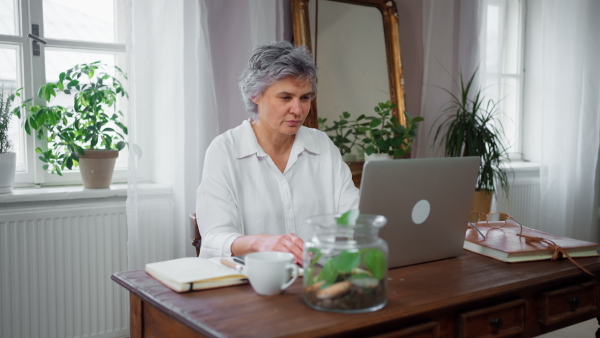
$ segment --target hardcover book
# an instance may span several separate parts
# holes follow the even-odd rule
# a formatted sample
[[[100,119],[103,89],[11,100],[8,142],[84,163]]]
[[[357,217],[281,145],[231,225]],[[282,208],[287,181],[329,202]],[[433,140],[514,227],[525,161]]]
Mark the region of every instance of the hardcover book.
[[[517,236],[520,232],[520,228],[517,224],[506,223],[502,228],[495,228],[479,223],[477,226],[481,232],[486,236],[485,241],[482,237],[475,229],[468,227],[466,234],[464,245],[464,249],[505,262],[520,262],[552,259],[555,249],[549,244],[545,242],[526,240],[525,237]],[[600,244],[554,235],[530,228],[523,227],[522,235],[530,237],[541,238],[547,241],[550,241],[561,247],[570,257],[583,257],[598,256],[597,248],[600,248]]]
[[[228,286],[233,285],[243,284],[248,282],[247,277],[243,272],[240,272],[235,269],[224,265],[220,262],[220,258],[215,258],[207,259],[196,257],[188,257],[171,260],[146,264],[145,270],[148,274],[176,292],[184,292]]]

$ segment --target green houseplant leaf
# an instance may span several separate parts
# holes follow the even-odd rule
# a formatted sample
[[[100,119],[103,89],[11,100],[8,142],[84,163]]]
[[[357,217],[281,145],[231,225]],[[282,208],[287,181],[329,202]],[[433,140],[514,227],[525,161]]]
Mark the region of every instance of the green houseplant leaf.
[[[346,273],[350,272],[360,264],[361,255],[359,251],[353,252],[349,252],[351,251],[344,250],[337,257],[335,261],[336,270],[341,272]]]
[[[381,250],[373,249],[368,249],[364,254],[364,263],[368,270],[372,273],[374,277],[378,279],[382,279],[385,275],[387,268],[387,263],[386,258],[384,254]]]
[[[373,108],[378,116],[361,116],[365,121],[363,122],[357,121],[356,133],[362,137],[357,145],[364,149],[367,156],[376,153],[387,154],[397,158],[401,158],[406,154],[412,150],[411,146],[415,137],[418,124],[424,120],[422,117],[411,118],[407,112],[403,112],[407,122],[406,126],[399,123],[397,118],[393,116],[392,110],[398,107],[389,101],[379,103]]]
[[[338,148],[341,155],[350,154],[357,141],[357,134],[355,130],[355,126],[356,122],[350,120],[351,114],[347,112],[343,112],[336,121],[332,121],[333,125],[327,125],[327,118],[318,118],[318,125],[319,129],[327,133],[329,137]]]
[[[475,71],[465,84],[465,82],[461,73],[459,84],[460,91],[458,96],[446,89],[442,88],[451,98],[448,106],[436,120],[432,128],[437,124],[437,128],[434,137],[434,142],[439,142],[444,148],[445,155],[450,157],[471,156],[478,156],[480,160],[480,167],[476,186],[476,190],[482,190],[495,191],[498,183],[508,198],[509,188],[507,174],[503,167],[503,163],[509,161],[506,148],[503,143],[503,127],[501,121],[497,118],[498,106],[493,100],[485,98],[481,90],[473,87],[475,78],[478,70]]]
[[[399,158],[410,152],[413,141],[416,136],[417,125],[424,120],[422,117],[411,118],[409,114],[404,112],[407,122],[406,126],[400,124],[395,116],[392,116],[392,110],[397,107],[389,101],[385,102],[380,102],[373,108],[377,116],[368,116],[361,114],[355,121],[350,120],[351,115],[346,112],[342,113],[337,121],[334,121],[332,126],[327,125],[327,118],[318,118],[319,127],[322,131],[335,134],[329,136],[337,147],[339,148],[342,155],[350,153],[355,145],[361,148],[369,155],[376,153],[386,154]]]
[[[24,119],[24,128],[29,135],[34,131],[37,138],[48,142],[48,150],[41,155],[40,159],[45,163],[44,168],[60,175],[65,168],[70,169],[79,165],[79,155],[83,155],[86,149],[121,150],[127,145],[126,138],[128,130],[123,121],[123,113],[117,110],[116,103],[118,99],[127,99],[128,95],[119,78],[127,78],[120,68],[108,66],[99,62],[95,62],[87,64],[79,64],[61,73],[57,82],[50,82],[42,85],[38,91],[38,97],[46,104],[40,105],[32,105],[30,100],[24,101],[20,106],[28,109]],[[70,106],[52,105],[52,101],[59,95],[69,97],[72,103]],[[15,109],[14,114],[21,116],[20,109]]]
[[[357,209],[352,209],[340,215],[341,216],[336,219],[336,223],[340,225],[355,225],[358,218],[361,212]]]

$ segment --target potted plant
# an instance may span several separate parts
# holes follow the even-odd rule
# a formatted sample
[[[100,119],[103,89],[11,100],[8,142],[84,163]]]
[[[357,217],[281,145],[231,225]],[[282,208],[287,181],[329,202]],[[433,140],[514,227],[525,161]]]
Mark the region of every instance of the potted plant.
[[[97,62],[86,64],[80,64],[61,73],[58,81],[44,84],[38,91],[38,97],[47,103],[46,105],[28,105],[30,99],[21,105],[27,107],[27,113],[24,119],[24,127],[28,135],[35,131],[37,139],[48,141],[48,150],[36,148],[44,169],[60,175],[65,168],[70,169],[79,166],[84,186],[88,188],[109,188],[118,152],[126,146],[125,137],[129,131],[122,121],[123,113],[116,108],[117,97],[129,97],[118,76],[127,77],[119,67],[111,67]],[[71,98],[72,106],[53,105],[48,104],[61,93]],[[16,108],[15,112],[20,118],[20,109]],[[114,70],[114,75],[109,71]]]
[[[506,149],[502,142],[503,128],[500,120],[496,118],[498,111],[497,104],[491,99],[486,99],[483,95],[481,89],[476,90],[472,87],[477,71],[476,70],[465,85],[462,75],[460,77],[460,92],[458,97],[447,89],[443,89],[451,96],[450,104],[436,120],[434,126],[440,118],[444,118],[438,126],[434,138],[434,142],[438,141],[444,145],[445,155],[450,157],[471,156],[480,156],[480,164],[479,173],[475,190],[476,192],[472,210],[489,213],[493,194],[498,184],[508,197],[509,188],[507,175],[503,167],[503,162],[509,162]]]
[[[319,129],[327,133],[333,132],[333,135],[328,135],[333,142],[339,149],[343,159],[347,162],[355,161],[356,159],[355,155],[351,154],[353,146],[356,144],[357,138],[355,127],[356,123],[357,122],[349,120],[351,116],[348,112],[344,112],[339,116],[339,120],[333,122],[332,126],[327,126],[327,118],[318,118]]]
[[[12,143],[9,138],[8,131],[12,115],[11,107],[14,101],[15,97],[14,93],[7,92],[3,86],[0,90],[0,193],[7,193],[11,192],[14,181],[16,166],[16,153],[11,151],[12,149]]]
[[[417,124],[425,119],[419,116],[413,118],[406,112],[404,112],[408,126],[401,125],[391,111],[397,107],[389,101],[385,102],[380,102],[374,109],[378,116],[370,116],[360,115],[356,121],[356,133],[361,136],[358,141],[358,145],[364,149],[366,161],[379,157],[392,158],[402,158],[411,151],[411,146],[417,131]]]

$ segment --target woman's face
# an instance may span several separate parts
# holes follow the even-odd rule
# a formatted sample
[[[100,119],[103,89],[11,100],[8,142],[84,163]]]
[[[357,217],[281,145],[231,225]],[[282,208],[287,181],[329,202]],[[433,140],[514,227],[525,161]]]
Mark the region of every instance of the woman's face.
[[[299,80],[294,77],[288,77],[274,83],[270,86],[259,96],[252,99],[258,106],[258,124],[269,129],[270,131],[286,135],[293,135],[298,131],[309,112],[311,101],[313,94],[311,83],[303,79]]]

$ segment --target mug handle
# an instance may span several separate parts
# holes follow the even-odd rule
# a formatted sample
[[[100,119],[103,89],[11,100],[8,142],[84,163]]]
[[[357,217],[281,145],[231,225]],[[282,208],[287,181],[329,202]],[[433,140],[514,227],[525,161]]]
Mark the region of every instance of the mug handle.
[[[289,287],[297,278],[299,273],[298,268],[298,267],[294,262],[293,264],[289,264],[285,267],[288,269],[290,269],[290,267],[293,271],[292,275],[292,279],[283,285],[281,286],[281,290],[283,290]]]

